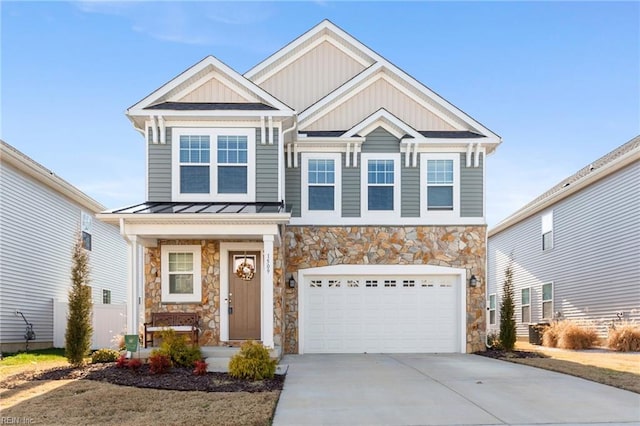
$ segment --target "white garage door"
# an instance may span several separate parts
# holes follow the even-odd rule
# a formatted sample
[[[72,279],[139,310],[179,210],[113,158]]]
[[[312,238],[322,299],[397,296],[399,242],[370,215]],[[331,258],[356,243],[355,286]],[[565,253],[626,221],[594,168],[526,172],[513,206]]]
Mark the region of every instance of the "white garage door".
[[[306,276],[304,282],[304,330],[303,353],[327,353],[460,352],[460,303],[458,277],[449,275],[439,275],[398,277],[376,275],[372,276]]]

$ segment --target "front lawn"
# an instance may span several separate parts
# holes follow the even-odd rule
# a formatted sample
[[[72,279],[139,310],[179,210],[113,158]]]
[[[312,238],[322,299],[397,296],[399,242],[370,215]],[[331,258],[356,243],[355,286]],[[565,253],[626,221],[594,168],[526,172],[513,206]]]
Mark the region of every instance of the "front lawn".
[[[150,375],[145,365],[137,373],[127,369],[117,369],[114,364],[103,364],[91,365],[83,369],[71,369],[60,350],[46,350],[6,357],[0,364],[0,403],[3,418],[19,419],[30,424],[57,424],[62,425],[95,424],[154,425],[159,423],[177,425],[185,424],[270,425],[279,396],[283,378],[279,377],[280,384],[238,381],[219,373],[209,373],[204,376],[195,376],[189,371],[174,369],[168,374]],[[171,388],[171,390],[140,388],[135,385]],[[210,391],[188,391],[184,389],[205,389]]]

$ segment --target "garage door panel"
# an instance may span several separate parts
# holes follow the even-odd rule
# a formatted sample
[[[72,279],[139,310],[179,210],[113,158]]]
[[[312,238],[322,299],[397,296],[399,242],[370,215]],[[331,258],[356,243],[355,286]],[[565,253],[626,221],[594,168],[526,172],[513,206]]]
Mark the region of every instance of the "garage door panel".
[[[460,295],[456,275],[446,276],[391,277],[377,276],[345,277],[332,276],[307,278],[305,282],[304,325],[304,352],[311,353],[414,352],[458,352],[460,313],[458,299]]]

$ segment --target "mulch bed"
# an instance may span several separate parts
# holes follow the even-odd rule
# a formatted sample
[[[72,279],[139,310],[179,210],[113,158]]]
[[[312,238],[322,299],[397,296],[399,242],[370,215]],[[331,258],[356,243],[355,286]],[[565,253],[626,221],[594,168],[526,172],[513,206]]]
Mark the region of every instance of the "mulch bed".
[[[496,349],[488,349],[485,351],[475,352],[476,356],[477,355],[483,356],[495,359],[500,359],[529,358],[548,358],[548,356],[537,352],[523,351],[508,351]]]
[[[11,389],[26,381],[41,380],[83,379],[100,381],[123,386],[169,390],[215,392],[265,392],[282,389],[284,382],[284,375],[277,375],[272,379],[257,381],[252,381],[236,379],[225,373],[208,373],[204,375],[193,375],[193,369],[181,368],[172,368],[169,372],[162,374],[151,374],[148,364],[143,365],[136,371],[126,368],[118,368],[115,363],[107,363],[103,364],[91,364],[81,368],[63,367],[37,372],[26,372],[9,377],[0,384],[0,388]]]

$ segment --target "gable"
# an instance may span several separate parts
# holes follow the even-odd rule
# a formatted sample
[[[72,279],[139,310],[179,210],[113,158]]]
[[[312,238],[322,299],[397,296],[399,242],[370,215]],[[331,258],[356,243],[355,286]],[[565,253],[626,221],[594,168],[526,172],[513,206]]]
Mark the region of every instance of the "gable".
[[[256,102],[257,98],[246,94],[242,94],[238,88],[226,83],[221,82],[220,79],[215,77],[215,72],[212,76],[201,85],[186,93],[180,93],[181,97],[174,99],[176,96],[169,98],[169,101],[185,102],[230,103],[235,103]]]
[[[338,47],[335,41],[325,37],[315,46],[305,53],[263,80],[258,80],[259,86],[275,96],[296,110],[301,111],[317,101],[365,69],[365,65]],[[310,80],[314,84],[309,84]]]
[[[224,113],[228,115],[257,116],[262,116],[264,108],[271,109],[270,116],[290,116],[294,112],[288,106],[214,57],[208,56],[168,82],[128,109],[127,114],[133,122],[135,127],[142,131],[146,131],[144,122],[151,117],[164,117],[189,115],[195,117],[215,117],[223,115],[220,108],[211,108],[211,106],[239,105],[248,104],[252,108],[241,108],[241,112],[224,107]]]
[[[351,96],[346,98],[339,104],[314,120],[314,117],[310,117],[308,124],[301,124],[301,129],[310,130],[349,129],[382,108],[388,111],[413,128],[420,130],[459,130],[461,126],[454,127],[449,120],[445,120],[442,116],[435,113],[409,95],[390,83],[387,79],[380,78]]]

